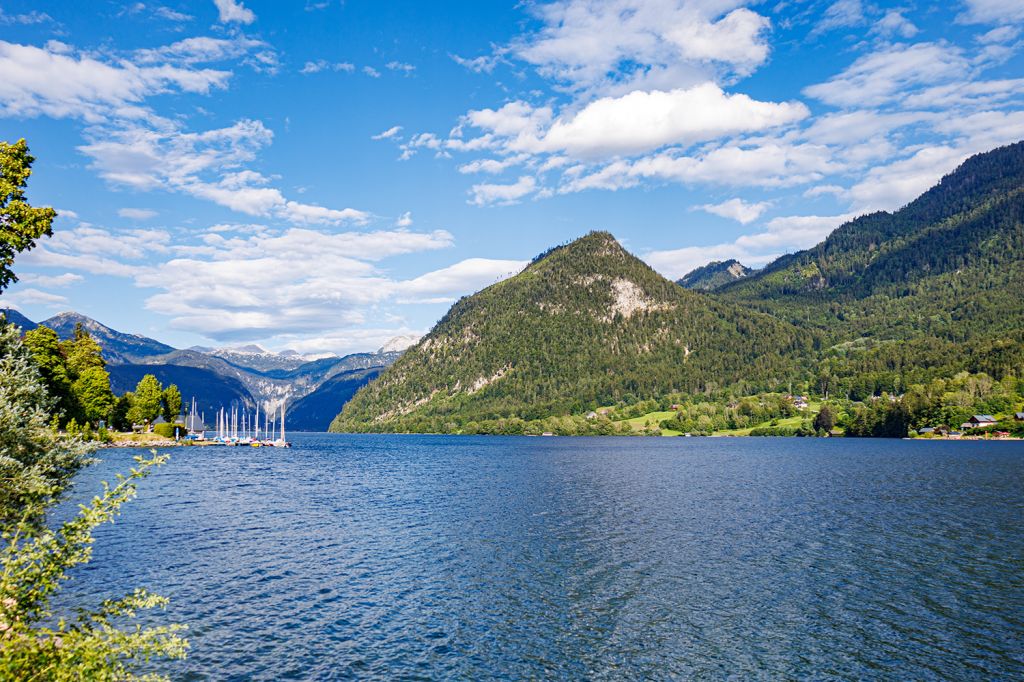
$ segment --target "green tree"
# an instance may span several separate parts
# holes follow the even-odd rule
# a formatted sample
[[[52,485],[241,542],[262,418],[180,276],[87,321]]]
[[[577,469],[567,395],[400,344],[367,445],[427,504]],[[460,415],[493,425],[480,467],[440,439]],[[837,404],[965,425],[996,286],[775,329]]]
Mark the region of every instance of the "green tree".
[[[163,392],[162,387],[158,379],[153,374],[147,374],[139,381],[133,394],[129,417],[133,423],[154,422],[161,412],[161,403]]]
[[[111,411],[110,424],[112,428],[118,431],[130,431],[132,426],[132,422],[130,418],[130,412],[134,394],[128,391],[124,395],[117,397]]]
[[[109,418],[115,399],[110,386],[110,376],[102,367],[93,366],[86,369],[81,373],[73,386],[74,392],[87,422],[95,424],[100,420]]]
[[[76,323],[72,339],[62,342],[62,346],[69,370],[72,375],[78,375],[90,368],[104,368],[106,363],[102,356],[102,348],[81,325],[81,323]]]
[[[836,422],[834,413],[828,404],[823,404],[820,411],[815,417],[813,423],[813,427],[815,431],[819,431],[830,432],[834,427]]]
[[[166,422],[170,424],[176,420],[180,413],[182,405],[182,397],[177,385],[171,384],[163,391],[162,400],[162,414]]]
[[[4,324],[0,330],[0,521],[5,529],[19,519],[32,524],[40,522],[46,505],[68,486],[75,473],[90,460],[84,444],[60,438],[49,425],[51,402],[32,356],[20,339],[15,325]]]
[[[72,386],[73,378],[70,372],[61,342],[54,330],[42,325],[25,333],[24,344],[32,356],[49,395],[56,400],[55,410],[65,419],[74,417],[78,413]]]
[[[51,235],[51,224],[57,213],[54,209],[46,207],[32,207],[25,198],[25,188],[31,173],[31,166],[35,159],[30,155],[26,141],[22,139],[15,143],[0,142],[0,291],[17,280],[12,268],[16,254],[35,247],[35,240],[45,235]]]

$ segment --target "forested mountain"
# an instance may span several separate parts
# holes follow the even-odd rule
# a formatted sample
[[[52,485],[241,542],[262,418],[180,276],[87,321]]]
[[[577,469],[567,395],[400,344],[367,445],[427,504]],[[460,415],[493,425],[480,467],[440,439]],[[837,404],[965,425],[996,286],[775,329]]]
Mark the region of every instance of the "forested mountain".
[[[677,391],[692,392],[730,384],[753,390],[776,386],[797,371],[812,351],[814,340],[788,323],[679,287],[624,250],[609,233],[594,232],[572,243],[551,250],[538,257],[521,273],[457,302],[432,331],[373,382],[360,391],[331,426],[336,430],[452,430],[465,422],[514,416],[527,419],[576,413],[604,405]]]
[[[505,419],[536,420],[659,396],[704,393],[728,402],[758,390],[802,389],[821,395],[861,400],[968,371],[999,381],[1020,374],[1024,365],[1024,142],[974,156],[930,190],[896,213],[876,212],[841,225],[817,247],[780,258],[760,271],[746,271],[737,262],[714,263],[690,273],[679,284],[707,291],[691,291],[667,281],[625,252],[607,233],[595,233],[541,255],[522,273],[458,302],[434,329],[381,377],[360,391],[331,425],[339,431],[464,431]]]
[[[748,276],[753,270],[743,265],[734,259],[723,261],[715,261],[695,269],[683,276],[676,283],[685,288],[708,291],[713,291],[721,288],[726,285]]]
[[[1024,142],[972,157],[933,188],[899,211],[872,213],[842,225],[817,247],[783,257],[717,293],[720,298],[786,319],[827,339],[821,371],[827,376],[877,375],[877,390],[899,390],[899,384],[955,374],[960,369],[1001,377],[1024,366]]]

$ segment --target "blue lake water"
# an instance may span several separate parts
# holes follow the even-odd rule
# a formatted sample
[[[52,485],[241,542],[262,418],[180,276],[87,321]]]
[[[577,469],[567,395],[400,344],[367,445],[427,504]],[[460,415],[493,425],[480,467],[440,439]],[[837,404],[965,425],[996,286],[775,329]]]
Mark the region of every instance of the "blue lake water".
[[[1024,444],[792,439],[514,438],[295,434],[293,449],[201,448],[171,450],[172,461],[145,481],[117,524],[99,529],[92,563],[76,571],[59,599],[60,606],[91,605],[143,585],[170,597],[173,603],[156,621],[189,623],[190,657],[160,668],[178,679],[666,679],[1013,679],[1024,675]],[[79,476],[73,498],[82,501],[131,464],[135,450],[106,450],[102,462]]]

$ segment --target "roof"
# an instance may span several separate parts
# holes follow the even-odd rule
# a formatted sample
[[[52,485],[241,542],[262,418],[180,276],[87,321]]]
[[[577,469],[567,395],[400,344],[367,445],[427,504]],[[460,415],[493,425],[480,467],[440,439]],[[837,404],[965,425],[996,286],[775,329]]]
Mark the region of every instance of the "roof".
[[[971,420],[978,421],[986,421],[995,422],[997,421],[993,416],[989,415],[974,415]]]
[[[1024,412],[1019,412],[1015,413],[1015,418],[1020,420],[1024,420]]]

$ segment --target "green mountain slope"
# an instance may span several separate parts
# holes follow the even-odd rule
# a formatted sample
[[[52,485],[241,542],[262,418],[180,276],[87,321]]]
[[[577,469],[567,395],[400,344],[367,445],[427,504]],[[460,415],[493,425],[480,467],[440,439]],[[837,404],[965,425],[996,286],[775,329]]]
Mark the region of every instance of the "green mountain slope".
[[[622,249],[610,234],[597,232],[538,256],[522,273],[459,301],[428,335],[350,401],[331,425],[334,431],[451,431],[468,422],[513,417],[531,419],[575,413],[624,400],[647,398],[671,392],[692,392],[730,385],[752,390],[776,387],[799,370],[799,359],[809,356],[814,340],[788,323],[680,288]]]
[[[695,269],[683,276],[677,283],[684,288],[707,291],[714,291],[745,277],[754,272],[734,259],[723,261],[715,261]]]
[[[1003,376],[1024,366],[1024,143],[1018,143],[973,156],[933,188],[899,211],[873,213],[842,225],[817,247],[782,257],[743,280],[723,287],[717,294],[720,298],[786,319],[827,339],[822,372],[845,376],[885,375],[875,389],[896,390],[903,384],[966,370]]]

